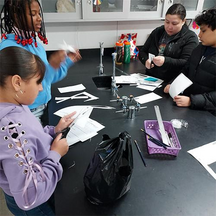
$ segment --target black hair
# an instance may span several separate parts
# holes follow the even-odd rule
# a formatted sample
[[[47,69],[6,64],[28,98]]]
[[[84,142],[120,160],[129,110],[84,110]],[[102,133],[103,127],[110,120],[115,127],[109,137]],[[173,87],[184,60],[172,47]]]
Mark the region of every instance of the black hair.
[[[177,4],[172,4],[174,5],[170,6],[166,13],[166,15],[170,14],[171,15],[178,15],[180,19],[184,21],[184,20],[186,16],[186,10],[184,6],[182,4],[176,3]]]
[[[212,29],[210,30],[214,31],[216,28],[216,8],[210,8],[212,9],[205,10],[201,13],[203,14],[198,15],[195,19],[195,21],[199,26],[203,24],[206,25]]]
[[[19,75],[24,81],[28,81],[29,80],[33,77],[37,75],[38,75],[39,78],[37,82],[38,84],[42,82],[45,72],[45,66],[43,62],[39,57],[24,49],[19,47],[11,46],[13,47],[8,47],[1,50],[0,53],[1,66],[0,69],[0,86],[3,87],[6,85],[6,78],[9,76]]]
[[[1,18],[1,24],[0,22],[1,28],[1,33],[2,35],[11,33],[15,33],[19,38],[23,39],[23,36],[26,37],[24,39],[30,40],[33,35],[36,43],[36,35],[33,23],[32,15],[31,10],[31,3],[35,1],[39,4],[40,9],[41,13],[41,19],[42,19],[41,23],[41,27],[40,31],[38,35],[43,42],[47,44],[46,34],[45,29],[45,25],[44,25],[42,9],[40,4],[38,0],[5,0],[4,3],[3,7],[0,14]],[[27,22],[26,11],[27,7],[29,10],[31,15],[32,31],[29,30]],[[18,25],[18,28],[16,28],[16,25]]]

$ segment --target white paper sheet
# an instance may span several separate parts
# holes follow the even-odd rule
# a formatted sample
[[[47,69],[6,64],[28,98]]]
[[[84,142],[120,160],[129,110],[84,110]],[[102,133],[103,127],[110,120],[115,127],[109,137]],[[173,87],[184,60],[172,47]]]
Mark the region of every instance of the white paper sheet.
[[[73,99],[86,99],[89,97],[87,96],[73,96],[69,97],[55,97],[55,99],[57,102],[55,103],[60,103],[70,99],[72,100]]]
[[[140,79],[138,84],[146,86],[158,87],[162,84],[160,83],[163,83],[163,79],[162,81],[161,79],[150,76],[147,76],[141,80]]]
[[[72,99],[70,100],[77,99],[88,99],[83,102],[85,102],[99,99],[99,98],[87,92],[82,92],[80,93],[79,93],[69,97],[55,97],[55,101],[56,100],[58,101],[55,103],[60,103],[66,101],[64,100]]]
[[[84,85],[83,87],[83,84],[78,84],[76,85],[70,86],[58,88],[59,92],[62,93],[70,92],[77,91],[81,91],[85,89],[86,89]]]
[[[83,142],[91,138],[96,135],[98,131],[104,128],[105,127],[96,121],[89,118],[90,115],[94,107],[95,108],[99,108],[103,109],[105,108],[109,109],[112,107],[100,106],[70,106],[57,111],[57,112],[53,113],[58,116],[62,117],[71,113],[76,110],[76,114],[72,117],[75,118],[75,119],[71,125],[70,131],[68,133],[66,138],[68,142],[69,146],[74,144],[80,141]]]
[[[93,109],[93,107],[89,106],[74,106],[69,109],[63,109],[56,112],[54,114],[58,116],[62,117],[71,113],[75,111],[76,111],[76,114],[73,116],[74,120],[71,124],[70,127],[76,125],[80,127],[85,127],[86,124],[89,117],[90,116]],[[70,111],[70,112],[67,111],[71,110]]]
[[[68,106],[70,107],[66,107],[59,110],[54,113],[54,115],[56,115],[60,117],[66,116],[67,115],[75,111],[76,111],[76,114],[72,117],[75,118],[84,111],[89,110],[87,109],[92,109],[92,107],[90,106]]]
[[[145,103],[159,99],[163,98],[162,97],[152,92],[141,96],[139,96],[134,98],[137,102],[141,104]]]
[[[80,141],[83,142],[93,137],[98,134],[97,132],[102,129],[104,128],[104,126],[97,122],[89,118],[88,118],[87,122],[84,128],[80,127],[77,125],[72,126],[69,132],[68,133],[66,138],[69,146],[74,144]]]
[[[151,62],[154,60],[152,59],[156,56],[153,54],[149,53],[148,56]]]
[[[191,85],[194,83],[183,74],[182,73],[177,77],[176,78],[172,83],[171,83],[169,91],[170,96],[173,98],[178,95],[178,94],[182,92]]]
[[[73,126],[75,125],[81,127],[85,127],[86,124],[93,109],[93,108],[102,109],[115,109],[115,108],[107,106],[94,105],[92,106],[74,106],[66,107],[55,112],[54,114],[60,117],[66,116],[67,115],[75,111],[76,111],[76,114],[72,117],[75,119],[71,125]]]
[[[60,43],[59,48],[66,51],[66,53],[73,52],[71,53],[76,53],[76,50],[70,45],[68,45],[63,39],[63,44],[61,44]]]
[[[117,85],[118,84],[136,84],[141,88],[145,89],[145,87],[146,86],[147,86],[146,88],[151,87],[152,90],[154,86],[154,89],[159,86],[160,86],[163,81],[163,80],[154,77],[139,73],[134,73],[129,76],[121,75],[122,76],[117,76],[115,77]],[[139,86],[142,85],[143,85],[143,87]]]
[[[55,97],[55,99],[57,102],[55,103],[60,103],[67,100],[71,98],[72,97]]]
[[[75,126],[83,127],[81,128],[85,127],[86,124],[93,109],[92,107],[87,107],[83,108],[75,118],[75,119],[72,124],[72,126],[77,125]]]
[[[95,100],[99,99],[99,98],[91,94],[86,92],[83,92],[77,95],[81,95],[82,94],[87,96],[90,98],[84,101],[85,102]]]
[[[137,79],[135,79],[135,78],[131,76],[122,75],[120,76],[115,76],[116,84],[126,84],[137,83]]]
[[[216,141],[210,143],[194,149],[188,151],[189,155],[190,154],[201,163],[206,170],[210,173],[215,180],[216,180],[216,174],[212,169],[210,166],[212,164],[216,162]]]
[[[101,105],[90,105],[94,108],[101,109],[115,109],[117,108],[109,106]]]
[[[62,117],[71,113],[75,111],[76,111],[76,116],[73,117],[75,117],[83,110],[87,108],[91,108],[104,109],[115,109],[114,107],[99,105],[91,105],[85,106],[87,105],[82,105],[80,106],[71,106],[63,108],[55,112],[54,114],[60,117]]]
[[[144,89],[149,91],[153,91],[158,87],[152,86],[142,85],[138,85],[137,88]]]

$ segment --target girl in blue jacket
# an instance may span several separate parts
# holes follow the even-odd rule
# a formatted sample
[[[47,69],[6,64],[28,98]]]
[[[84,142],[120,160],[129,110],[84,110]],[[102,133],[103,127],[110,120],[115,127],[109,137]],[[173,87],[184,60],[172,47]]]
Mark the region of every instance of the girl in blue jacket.
[[[5,2],[1,12],[1,34],[2,32],[0,47],[0,51],[6,47],[15,46],[20,47],[29,51],[37,55],[41,58],[44,63],[46,67],[46,72],[44,78],[42,82],[43,90],[39,92],[39,93],[33,104],[32,103],[29,107],[35,116],[39,118],[39,120],[43,119],[43,115],[46,108],[48,102],[51,98],[51,84],[59,81],[64,78],[67,74],[68,69],[72,66],[74,62],[78,61],[81,57],[78,50],[74,53],[70,53],[66,55],[65,51],[61,50],[54,53],[47,59],[46,51],[43,47],[38,41],[39,38],[44,44],[48,43],[46,36],[42,13],[42,9],[38,0],[5,0]],[[49,122],[43,121],[43,125],[45,125]]]

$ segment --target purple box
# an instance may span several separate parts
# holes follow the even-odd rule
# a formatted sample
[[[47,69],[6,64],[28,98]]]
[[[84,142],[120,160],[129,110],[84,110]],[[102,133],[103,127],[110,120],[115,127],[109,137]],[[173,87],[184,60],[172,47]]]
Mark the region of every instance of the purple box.
[[[171,135],[171,141],[173,146],[171,147],[167,147],[167,149],[165,149],[162,147],[157,145],[149,140],[147,136],[146,137],[148,150],[149,154],[166,154],[170,155],[177,156],[180,150],[181,150],[181,146],[180,144],[176,133],[174,127],[173,127],[171,122],[167,121],[163,121],[164,127],[166,132]],[[159,131],[159,127],[158,122],[157,120],[145,120],[144,123],[144,127],[146,132],[153,137],[158,140],[162,141],[161,135]]]

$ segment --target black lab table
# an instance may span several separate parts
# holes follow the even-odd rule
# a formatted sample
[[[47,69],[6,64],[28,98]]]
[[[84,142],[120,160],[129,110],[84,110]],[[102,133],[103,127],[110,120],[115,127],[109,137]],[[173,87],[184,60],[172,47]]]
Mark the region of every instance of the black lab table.
[[[61,160],[64,170],[63,176],[57,186],[55,193],[56,215],[115,215],[124,216],[128,215],[133,216],[139,215],[144,216],[216,216],[216,180],[186,151],[216,140],[216,118],[208,112],[176,107],[173,103],[171,98],[163,93],[163,87],[153,91],[164,98],[144,104],[148,107],[139,111],[136,115],[135,119],[127,119],[125,115],[121,113],[117,113],[113,110],[108,110],[94,109],[90,117],[106,127],[100,131],[98,135],[83,143],[80,142],[70,147],[69,151]],[[134,165],[131,188],[127,194],[115,203],[110,205],[98,206],[93,205],[86,199],[84,190],[83,177],[87,167],[93,155],[96,146],[101,140],[103,134],[107,134],[111,137],[117,136],[119,132],[126,131],[131,134],[132,138],[137,140],[144,155],[148,167],[144,167],[135,145],[133,145]],[[108,105],[120,110],[120,104],[116,102],[109,102],[114,98],[110,90],[98,90],[91,79],[98,75],[99,51],[88,51],[81,61],[76,64],[69,70],[67,78],[53,85],[52,90],[53,98],[49,104],[50,120],[51,124],[56,124],[60,119],[52,114],[52,113],[64,107],[76,105]],[[189,124],[188,128],[175,129],[182,147],[177,158],[167,157],[158,157],[148,154],[147,150],[145,137],[140,130],[143,126],[144,120],[152,120],[156,119],[154,105],[159,105],[163,120],[169,121],[175,118],[187,120]],[[83,100],[70,100],[57,104],[54,99],[55,96],[63,96],[58,92],[57,87],[62,87],[81,83],[85,86],[87,92],[100,98],[96,100],[84,103]],[[122,71],[129,73],[138,72],[144,72],[144,67],[139,61],[135,60],[128,65],[122,65],[115,73],[120,76]],[[149,93],[147,91],[126,85],[117,91],[120,96],[131,94],[137,96]],[[110,55],[103,58],[104,68],[105,75],[111,75],[112,71],[112,59]],[[76,165],[68,170],[68,168],[73,162],[74,160]],[[65,92],[64,96],[69,96],[73,94]]]

